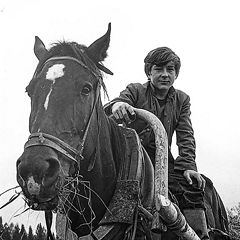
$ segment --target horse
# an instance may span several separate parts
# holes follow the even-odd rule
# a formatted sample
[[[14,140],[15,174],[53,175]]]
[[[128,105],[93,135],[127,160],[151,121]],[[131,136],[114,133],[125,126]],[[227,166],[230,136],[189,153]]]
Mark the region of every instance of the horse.
[[[103,79],[103,73],[112,74],[102,63],[107,56],[107,51],[110,41],[111,24],[109,24],[107,32],[87,47],[74,42],[68,42],[64,41],[55,43],[48,51],[39,37],[35,37],[34,52],[39,61],[32,79],[26,89],[31,101],[31,111],[29,119],[29,127],[30,135],[24,147],[24,151],[17,161],[17,181],[21,187],[26,200],[31,209],[45,212],[48,234],[48,238],[53,239],[50,230],[52,218],[52,212],[57,212],[57,222],[56,226],[59,239],[100,239],[109,240],[152,239],[151,226],[156,212],[152,212],[152,207],[157,208],[156,199],[154,192],[154,168],[135,131],[119,125],[110,117],[105,114],[101,98],[101,87],[106,94],[106,89]],[[165,203],[176,212],[179,218],[174,220],[174,224],[182,224],[177,230],[191,230],[176,206],[164,199]],[[162,239],[180,239],[176,234],[165,234],[167,222],[163,220],[159,224],[160,233],[158,237],[162,236]],[[155,220],[159,218],[158,213]],[[194,237],[189,239],[199,239]]]

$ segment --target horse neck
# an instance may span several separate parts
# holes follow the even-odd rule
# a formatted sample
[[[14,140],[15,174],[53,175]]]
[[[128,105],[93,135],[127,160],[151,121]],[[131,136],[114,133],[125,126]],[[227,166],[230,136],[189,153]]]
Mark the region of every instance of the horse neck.
[[[111,144],[111,125],[107,117],[102,109],[98,109],[98,117],[93,119],[99,119],[96,121],[91,123],[92,125],[85,143],[83,155],[84,158],[81,162],[80,173],[83,177],[83,181],[89,182],[89,186],[92,190],[92,200],[91,198],[92,209],[96,215],[96,220],[95,218],[94,224],[101,220],[106,211],[106,207],[111,199],[113,195],[116,183],[117,177],[117,171],[113,151]],[[85,207],[84,203],[80,203],[87,209],[88,209],[88,202]],[[81,223],[81,218],[79,220]]]
[[[92,211],[96,214],[96,218],[93,223],[94,226],[97,226],[99,221],[102,219],[111,200],[115,190],[118,172],[119,154],[122,150],[118,149],[119,135],[116,124],[113,120],[108,118],[105,114],[102,108],[98,108],[97,115],[98,113],[98,117],[94,118],[95,122],[91,123],[92,127],[90,132],[86,141],[85,150],[91,152],[89,159],[83,155],[87,159],[81,160],[86,164],[83,168],[81,166],[83,179],[89,182],[89,186],[92,190],[91,207]],[[75,219],[75,226],[78,226],[87,220],[85,220],[71,212],[70,219]],[[86,234],[88,234],[88,230],[72,226],[74,231],[80,236]],[[82,207],[86,209],[86,213],[89,210],[88,201],[84,202],[81,198],[81,203]],[[95,154],[93,149],[98,149],[98,153]],[[88,213],[88,217],[92,214]],[[90,165],[92,168],[88,169]],[[80,188],[79,190],[82,194]]]
[[[108,181],[111,180],[115,180],[116,176],[116,163],[115,157],[114,150],[112,146],[112,136],[111,125],[108,118],[105,113],[100,102],[100,106],[98,106],[96,113],[96,117],[94,117],[94,121],[91,124],[90,130],[88,134],[84,148],[86,155],[82,155],[87,158],[85,169],[87,168],[90,176],[92,170],[94,173],[94,179],[97,175],[102,179],[98,179],[100,182],[103,181],[109,177]]]

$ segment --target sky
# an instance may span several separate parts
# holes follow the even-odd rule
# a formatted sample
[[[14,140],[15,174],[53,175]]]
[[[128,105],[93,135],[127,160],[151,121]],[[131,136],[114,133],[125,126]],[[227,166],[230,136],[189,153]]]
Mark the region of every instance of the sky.
[[[209,177],[213,182],[227,208],[231,208],[240,202],[240,187],[239,180],[240,158],[240,131],[239,92],[240,82],[239,73],[240,39],[239,26],[240,20],[238,0],[170,0],[166,1],[158,0],[141,1],[137,0],[123,0],[119,1],[107,0],[90,0],[86,1],[74,0],[63,1],[57,0],[0,0],[0,27],[1,31],[0,44],[0,107],[1,111],[0,126],[0,193],[17,185],[15,164],[18,157],[22,154],[24,144],[29,136],[28,125],[28,119],[30,112],[30,100],[25,92],[25,88],[28,84],[38,63],[33,51],[34,37],[39,36],[48,48],[55,42],[65,39],[77,42],[88,46],[106,32],[108,23],[112,23],[111,40],[107,58],[103,64],[114,73],[113,77],[106,74],[104,80],[111,100],[130,83],[135,82],[143,83],[147,81],[144,71],[143,59],[149,51],[157,47],[164,46],[170,47],[180,56],[182,65],[179,76],[174,86],[190,95],[191,101],[192,120],[197,146],[197,159],[198,171]],[[0,211],[4,222],[17,222],[26,226],[39,223],[44,223],[42,213],[28,211],[17,217],[12,217],[22,212],[24,208],[24,202],[20,197],[17,201]],[[15,192],[11,191],[0,197],[0,206],[6,202]],[[173,146],[175,154],[177,149]]]

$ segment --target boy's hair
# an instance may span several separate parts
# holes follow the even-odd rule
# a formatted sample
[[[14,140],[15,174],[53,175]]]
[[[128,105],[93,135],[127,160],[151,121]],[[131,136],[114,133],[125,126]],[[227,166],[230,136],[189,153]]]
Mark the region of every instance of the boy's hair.
[[[153,50],[148,53],[144,60],[145,65],[144,68],[146,75],[149,76],[150,74],[151,69],[153,65],[164,65],[171,61],[174,63],[176,74],[178,76],[181,64],[180,58],[169,48],[167,47],[160,47]]]

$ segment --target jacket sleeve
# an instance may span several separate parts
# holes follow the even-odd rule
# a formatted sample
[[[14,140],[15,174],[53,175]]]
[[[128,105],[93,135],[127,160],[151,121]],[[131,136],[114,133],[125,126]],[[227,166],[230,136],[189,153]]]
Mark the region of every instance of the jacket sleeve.
[[[119,102],[125,102],[129,104],[134,107],[136,107],[135,106],[137,99],[138,92],[136,84],[131,83],[131,84],[128,85],[125,90],[121,91],[119,97],[115,98],[108,103],[104,106],[104,110],[107,115],[111,115],[112,113],[112,107],[114,103]]]
[[[176,158],[175,163],[175,170],[182,170],[180,171],[189,170],[193,170],[197,171],[197,168],[195,160],[195,150],[196,148],[194,134],[190,117],[191,112],[190,109],[190,100],[189,96],[187,96],[183,103],[180,113],[179,119],[176,128],[176,132],[177,144],[179,152],[179,156]]]

